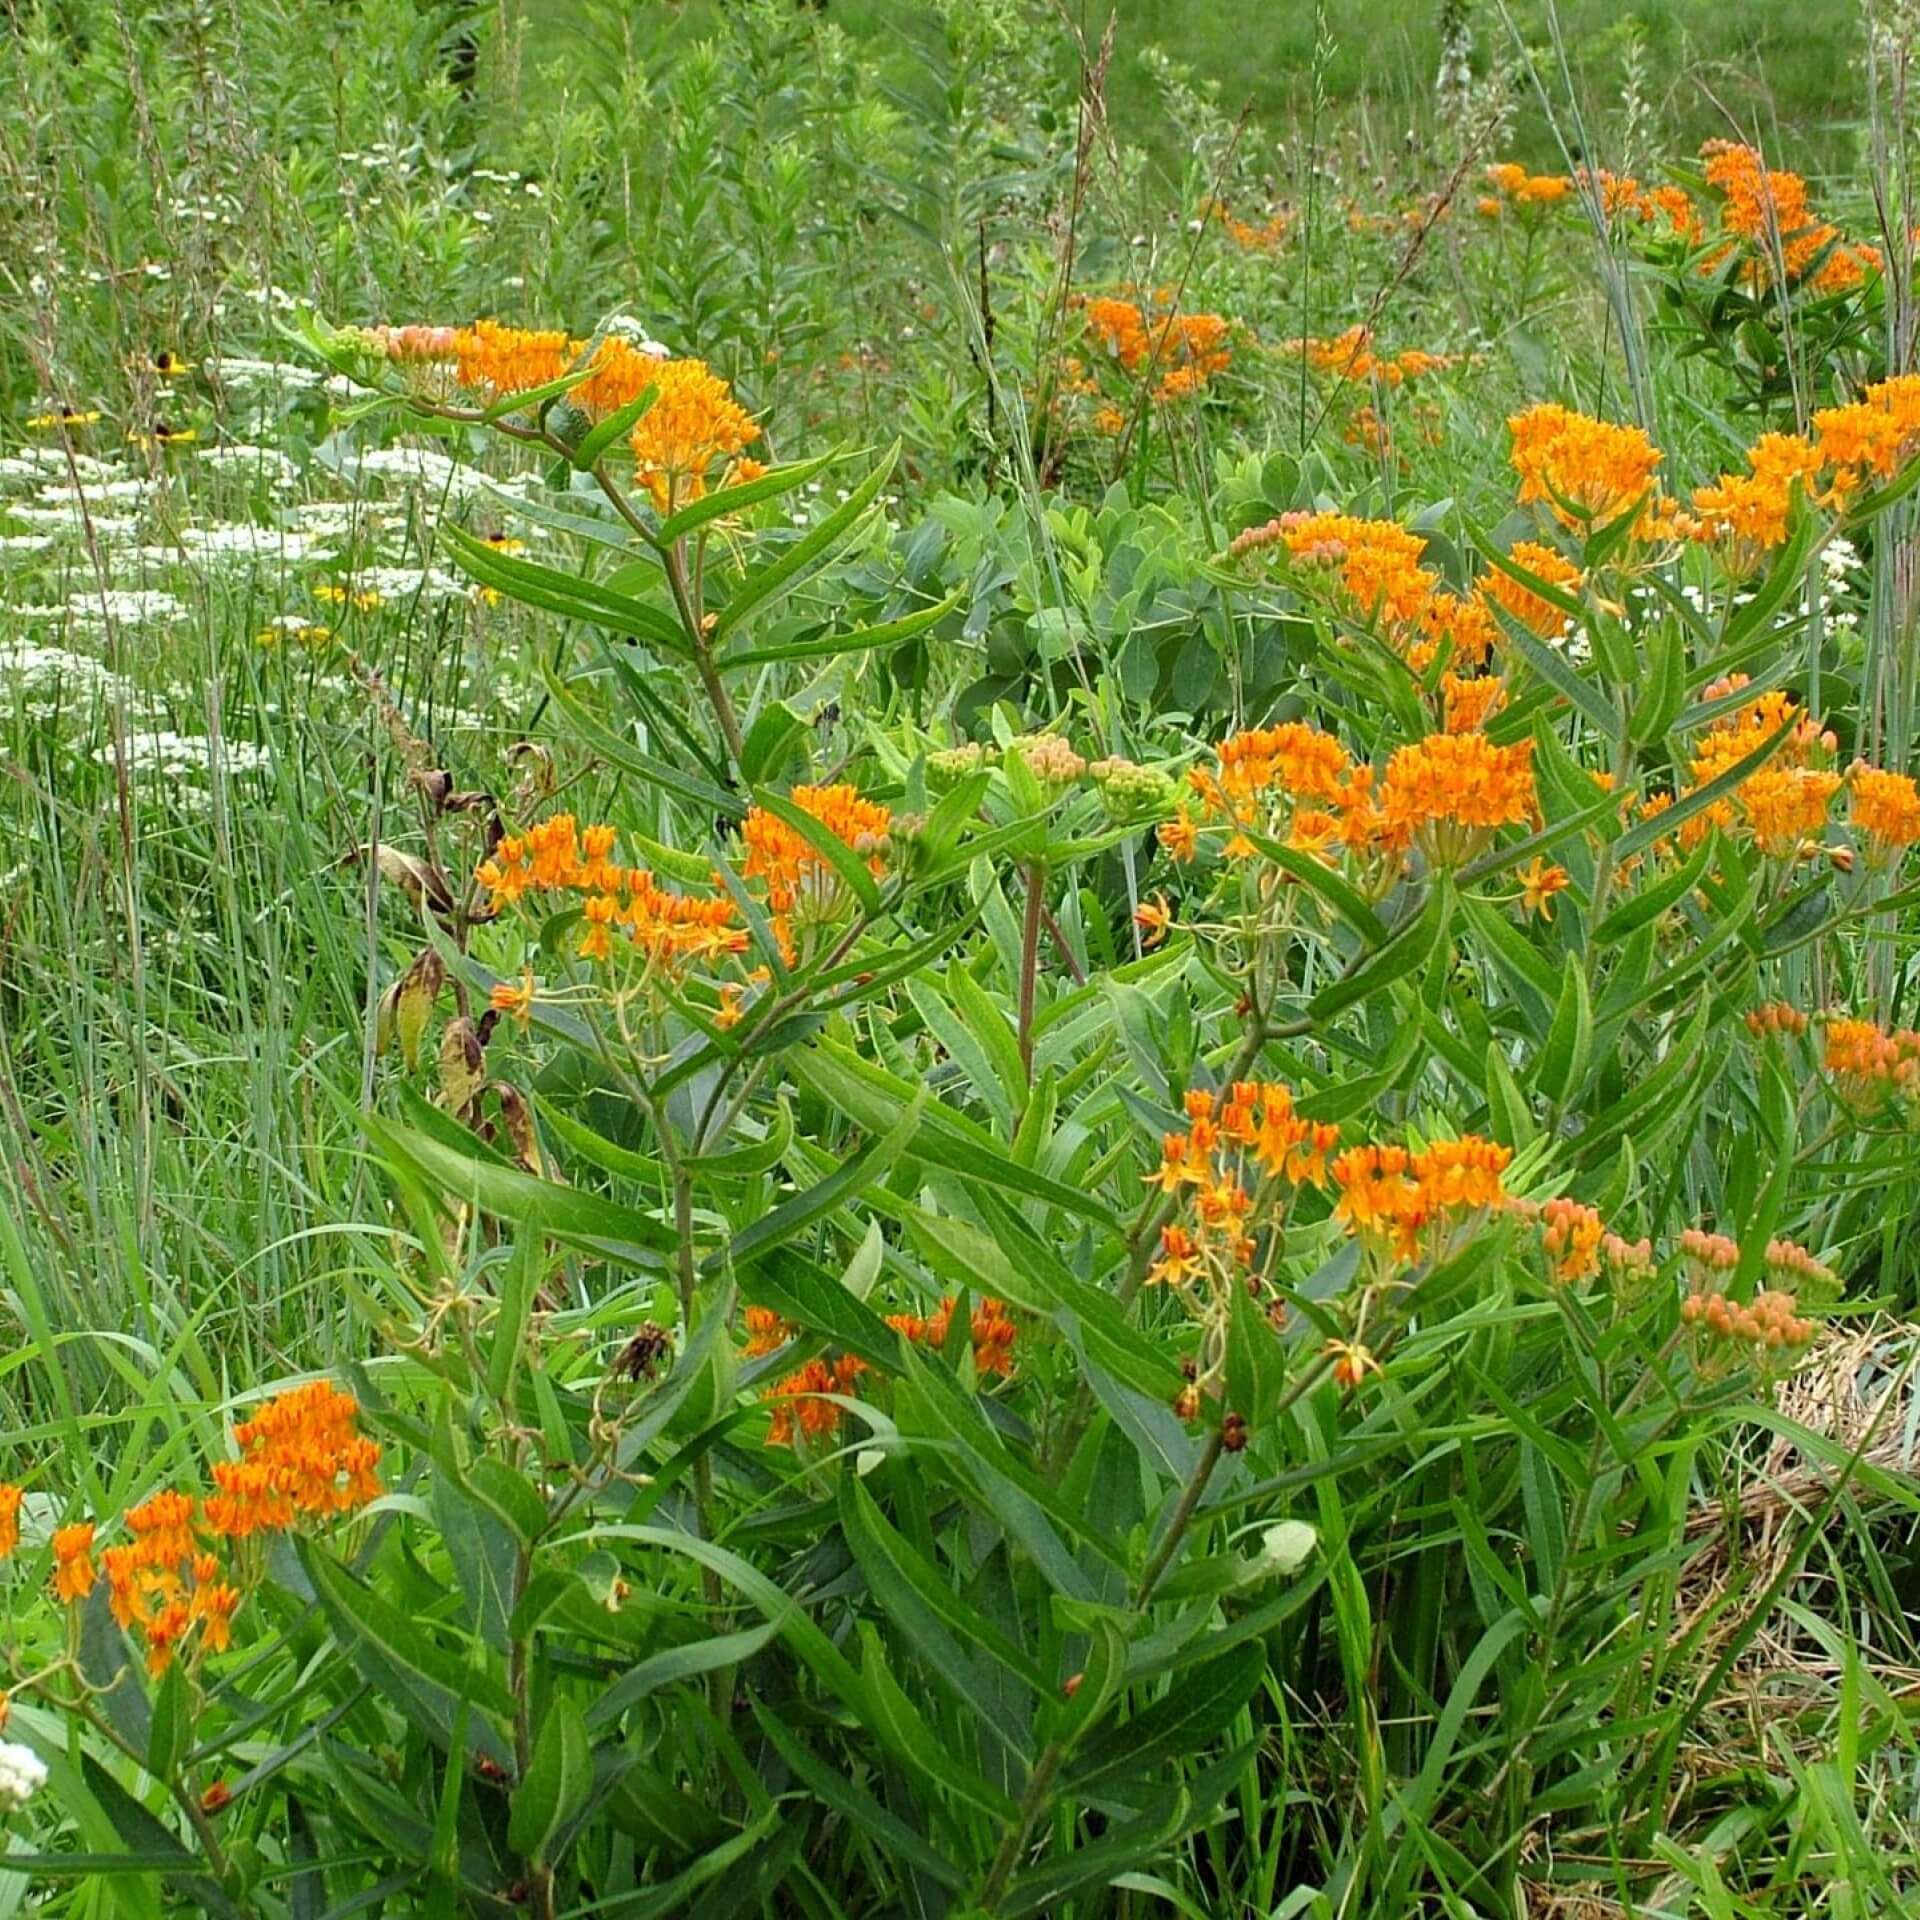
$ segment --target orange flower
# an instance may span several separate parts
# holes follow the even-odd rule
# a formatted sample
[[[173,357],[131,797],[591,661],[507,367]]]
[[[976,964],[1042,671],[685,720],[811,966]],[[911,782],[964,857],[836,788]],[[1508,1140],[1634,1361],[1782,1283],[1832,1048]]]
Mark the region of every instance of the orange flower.
[[[1483,599],[1500,608],[1541,639],[1559,639],[1572,625],[1572,617],[1563,609],[1499,568],[1490,568],[1479,577],[1478,590]],[[1539,542],[1521,541],[1514,544],[1508,554],[1514,565],[1550,586],[1577,597],[1585,578],[1581,569],[1554,548]]]
[[[165,1673],[171,1664],[177,1647],[191,1629],[193,1622],[189,1605],[184,1599],[167,1602],[147,1623],[144,1630],[148,1649],[147,1664],[150,1675],[157,1678]]]
[[[239,1590],[230,1584],[216,1582],[197,1586],[189,1605],[190,1619],[201,1627],[201,1646],[209,1653],[225,1652],[231,1646],[232,1621],[242,1599]]]
[[[560,330],[525,330],[506,327],[485,319],[453,332],[448,342],[459,385],[497,398],[533,390],[559,379],[574,363],[581,345]]]
[[[1764,553],[1784,543],[1796,491],[1809,491],[1824,462],[1820,451],[1800,435],[1769,433],[1757,440],[1747,453],[1748,475],[1724,473],[1716,483],[1694,489],[1694,505],[1700,517],[1702,537],[1729,539],[1740,562],[1751,567]]]
[[[1465,680],[1449,670],[1442,674],[1443,728],[1447,733],[1477,732],[1505,704],[1505,683],[1496,675]]]
[[[757,424],[735,400],[728,384],[697,359],[650,362],[646,382],[656,387],[656,398],[634,427],[631,439],[637,483],[646,488],[662,515],[703,496],[714,464],[739,454],[761,436]]]
[[[53,1582],[56,1598],[62,1602],[71,1602],[84,1598],[93,1588],[97,1576],[91,1554],[95,1530],[94,1522],[73,1523],[54,1531],[51,1543],[55,1562]]]
[[[23,1497],[23,1488],[11,1483],[0,1483],[0,1559],[10,1557],[18,1547],[20,1537],[19,1526],[19,1515]]]
[[[767,1438],[769,1446],[793,1446],[796,1430],[812,1439],[826,1437],[838,1433],[845,1411],[831,1396],[850,1396],[858,1376],[866,1371],[866,1363],[851,1354],[844,1354],[832,1363],[817,1357],[770,1388],[761,1398],[772,1403]]]
[[[974,1310],[968,1325],[977,1373],[1010,1376],[1014,1370],[1013,1350],[1019,1329],[1000,1300],[986,1296]],[[945,1348],[956,1300],[951,1296],[944,1296],[935,1315],[896,1314],[887,1316],[887,1324],[912,1343],[937,1350]]]
[[[1331,1360],[1331,1376],[1342,1389],[1350,1391],[1358,1388],[1371,1375],[1384,1374],[1383,1365],[1368,1348],[1359,1342],[1330,1339],[1321,1349],[1322,1357]]]
[[[1541,856],[1536,856],[1520,874],[1523,910],[1529,913],[1538,913],[1544,921],[1552,918],[1551,902],[1554,895],[1566,889],[1570,883],[1570,877],[1565,869],[1557,865],[1547,867]]]
[[[1850,824],[1856,833],[1867,836],[1869,860],[1877,865],[1888,864],[1920,839],[1920,790],[1909,776],[1871,767],[1857,760],[1848,774]]]
[[[1661,455],[1640,429],[1597,420],[1554,403],[1542,403],[1509,418],[1512,463],[1521,480],[1519,503],[1544,502],[1565,527],[1584,530],[1606,523],[1649,500]]]
[[[1531,820],[1536,811],[1530,737],[1506,746],[1496,746],[1480,733],[1440,734],[1396,750],[1388,764],[1380,800],[1388,840],[1402,847],[1417,839],[1435,864],[1462,865],[1497,827]]]
[[[494,1011],[510,1017],[525,1031],[530,1025],[531,1011],[535,997],[535,981],[530,969],[524,969],[519,983],[499,981],[490,989],[489,1004]]]
[[[1148,1284],[1181,1286],[1204,1269],[1200,1246],[1186,1227],[1176,1222],[1164,1225],[1161,1230],[1161,1255],[1148,1269]]]
[[[746,878],[764,881],[768,903],[783,941],[788,937],[787,917],[805,908],[818,920],[835,916],[844,904],[840,877],[809,840],[776,814],[757,806],[749,810],[740,827],[744,853],[741,871]],[[856,852],[866,856],[869,870],[876,879],[884,875],[892,815],[886,806],[866,801],[851,784],[796,787],[790,792],[792,802]]]
[[[774,1351],[792,1340],[800,1330],[771,1309],[750,1304],[745,1311],[746,1341],[743,1352],[749,1357],[757,1357]]]
[[[1563,1196],[1548,1200],[1541,1208],[1542,1244],[1555,1279],[1569,1283],[1597,1272],[1604,1225],[1598,1211]]]
[[[1132,918],[1145,936],[1142,943],[1144,948],[1151,949],[1164,941],[1172,924],[1172,913],[1163,894],[1157,893],[1138,905]]]

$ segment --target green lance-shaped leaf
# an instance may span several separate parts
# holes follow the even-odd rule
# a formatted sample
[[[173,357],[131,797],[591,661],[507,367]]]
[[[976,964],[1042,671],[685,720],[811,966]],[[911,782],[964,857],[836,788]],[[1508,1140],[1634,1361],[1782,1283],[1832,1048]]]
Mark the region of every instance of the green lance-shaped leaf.
[[[747,808],[739,795],[684,770],[654,758],[600,722],[559,675],[543,663],[542,677],[554,702],[582,741],[608,762],[707,813],[740,818]]]
[[[773,644],[732,654],[718,662],[723,670],[761,666],[778,662],[836,657],[855,652],[888,650],[920,636],[957,608],[968,589],[960,588],[931,605],[888,622],[819,637]]]
[[[755,479],[711,491],[677,511],[658,525],[655,537],[661,546],[670,546],[715,519],[741,511],[793,490],[850,455],[846,449],[835,449],[804,461],[776,466]]]
[[[675,658],[692,659],[692,646],[675,618],[640,600],[554,567],[504,554],[457,527],[447,526],[441,533],[458,564],[478,582],[518,601],[567,618],[606,628],[642,641]]]
[[[572,463],[577,470],[591,471],[615,444],[629,434],[643,416],[650,410],[658,395],[658,385],[650,383],[638,396],[594,427],[580,442],[571,455]]]
[[[870,474],[831,515],[781,552],[778,557],[747,577],[715,619],[712,637],[717,645],[747,614],[774,601],[797,586],[811,571],[824,564],[851,534],[889,478],[900,450],[897,440]]]
[[[1561,991],[1547,1038],[1536,1063],[1535,1078],[1540,1091],[1555,1105],[1564,1104],[1580,1088],[1592,1055],[1593,1012],[1584,969],[1569,965],[1564,972]]]
[[[591,1741],[580,1709],[569,1694],[559,1693],[551,1700],[537,1738],[533,1757],[524,1779],[513,1790],[510,1809],[509,1844],[526,1859],[542,1860],[548,1840],[584,1802],[593,1784],[593,1763]]]

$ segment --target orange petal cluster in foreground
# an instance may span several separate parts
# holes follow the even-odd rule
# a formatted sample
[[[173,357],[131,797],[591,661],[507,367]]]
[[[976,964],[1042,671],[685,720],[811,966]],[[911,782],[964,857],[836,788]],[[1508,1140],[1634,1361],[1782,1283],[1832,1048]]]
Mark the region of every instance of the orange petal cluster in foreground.
[[[731,899],[719,894],[708,897],[679,894],[660,885],[650,870],[617,863],[617,830],[603,823],[580,829],[573,815],[560,813],[530,827],[524,835],[502,837],[475,873],[496,911],[512,907],[532,892],[571,892],[581,896],[585,926],[578,949],[582,957],[604,961],[613,958],[613,934],[620,933],[644,964],[671,974],[744,952],[750,942]]]

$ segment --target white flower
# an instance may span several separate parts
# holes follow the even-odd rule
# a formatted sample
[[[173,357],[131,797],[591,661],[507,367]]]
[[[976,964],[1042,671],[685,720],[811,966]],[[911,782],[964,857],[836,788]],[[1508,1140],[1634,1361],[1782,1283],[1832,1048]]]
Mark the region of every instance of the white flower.
[[[0,1741],[0,1809],[11,1811],[23,1806],[47,1781],[48,1771],[43,1761],[31,1748],[16,1742]]]
[[[258,527],[247,522],[207,527],[183,527],[177,538],[187,558],[208,561],[224,559],[278,559],[290,562],[307,558],[316,548],[333,544],[317,533]]]
[[[211,770],[215,757],[214,744],[205,736],[186,736],[165,728],[127,736],[126,743],[127,764],[132,771],[158,771],[173,775],[203,774]],[[220,743],[219,758],[223,770],[231,775],[251,772],[271,765],[271,756],[265,748],[243,741],[225,740]],[[113,763],[114,751],[110,744],[95,751],[94,759],[105,766]]]
[[[76,596],[69,600],[66,611],[75,620],[93,622],[109,620],[122,625],[142,625],[185,617],[187,609],[173,594],[155,589],[109,591]]]

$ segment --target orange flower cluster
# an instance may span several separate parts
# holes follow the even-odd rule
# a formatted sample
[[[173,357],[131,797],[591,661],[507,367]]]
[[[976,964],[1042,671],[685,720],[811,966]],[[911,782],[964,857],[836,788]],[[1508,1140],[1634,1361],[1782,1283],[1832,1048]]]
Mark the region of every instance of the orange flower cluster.
[[[1519,503],[1544,502],[1565,527],[1586,531],[1609,522],[1627,510],[1651,503],[1655,470],[1663,457],[1640,429],[1598,420],[1554,403],[1541,403],[1509,418],[1512,463],[1521,480]]]
[[[572,368],[585,344],[558,330],[527,330],[502,326],[490,320],[481,320],[468,327],[453,330],[448,344],[460,387],[498,397],[531,391],[559,379]]]
[[[1290,350],[1303,354],[1314,371],[1345,381],[1377,381],[1389,388],[1456,366],[1459,356],[1410,349],[1393,356],[1375,353],[1372,330],[1357,323],[1336,337],[1300,339],[1290,343]]]
[[[1014,1372],[1014,1347],[1019,1329],[1001,1300],[986,1296],[970,1315],[970,1333],[975,1367],[978,1374],[1008,1376]],[[928,1317],[905,1313],[887,1316],[887,1324],[911,1342],[938,1351],[945,1347],[956,1301],[953,1296],[944,1296],[936,1313]]]
[[[1444,1258],[1452,1231],[1472,1215],[1502,1207],[1507,1202],[1501,1178],[1512,1159],[1512,1149],[1473,1134],[1412,1150],[1392,1144],[1352,1147],[1333,1162],[1330,1174],[1339,1193],[1334,1215],[1376,1252],[1402,1262]]]
[[[1479,589],[1483,596],[1537,636],[1548,640],[1561,638],[1572,624],[1570,614],[1499,568],[1489,568],[1480,576]],[[1571,594],[1578,594],[1584,579],[1582,570],[1553,547],[1534,541],[1515,542],[1508,555],[1515,565],[1548,585]]]
[[[1733,1304],[1720,1290],[1690,1292],[1681,1303],[1682,1322],[1702,1334],[1729,1343],[1740,1343],[1784,1357],[1810,1346],[1817,1330],[1814,1321],[1797,1316],[1797,1298],[1791,1291],[1763,1290],[1748,1305]]]
[[[57,1529],[52,1536],[51,1545],[54,1558],[53,1584],[56,1598],[64,1604],[83,1599],[91,1592],[97,1577],[92,1558],[95,1527],[93,1522],[78,1522]]]
[[[1450,670],[1443,673],[1441,683],[1443,730],[1449,733],[1479,732],[1505,703],[1506,691],[1504,680],[1494,674],[1465,680]]]
[[[1277,251],[1291,230],[1295,220],[1291,209],[1283,206],[1256,224],[1237,217],[1225,203],[1216,199],[1202,202],[1197,217],[1202,220],[1212,219],[1219,223],[1238,246],[1245,250],[1272,253]]]
[[[1429,667],[1449,641],[1455,666],[1469,669],[1486,661],[1498,631],[1484,603],[1460,598],[1440,586],[1439,575],[1421,563],[1427,540],[1397,522],[1298,509],[1239,534],[1228,546],[1229,559],[1242,560],[1276,547],[1284,552],[1297,582],[1307,586],[1318,573],[1328,581],[1339,605],[1353,618],[1376,625],[1383,639],[1418,673]]]
[[[794,915],[825,922],[838,916],[845,904],[840,877],[806,837],[774,813],[757,806],[749,810],[740,829],[744,852],[742,875],[763,882],[776,933],[790,954]],[[865,800],[851,783],[826,786],[799,785],[790,790],[790,800],[858,854],[866,855],[869,872],[877,879],[884,875],[892,817],[887,806]]]
[[[1246,730],[1216,744],[1214,769],[1194,768],[1186,776],[1205,820],[1229,829],[1223,852],[1230,858],[1247,858],[1256,850],[1249,834],[1258,831],[1299,851],[1326,859],[1337,844],[1357,859],[1366,857],[1378,835],[1379,817],[1371,797],[1372,767],[1354,761],[1337,739],[1309,723],[1294,721],[1270,728]],[[1160,842],[1174,860],[1191,860],[1199,848],[1196,824],[1184,805],[1175,818],[1160,827]]]
[[[1599,1211],[1565,1196],[1556,1196],[1541,1203],[1510,1197],[1503,1203],[1507,1211],[1537,1226],[1551,1277],[1567,1285],[1599,1272],[1603,1254],[1617,1248],[1632,1256],[1640,1250],[1607,1233]],[[1644,1250],[1650,1259],[1650,1245]]]
[[[1580,169],[1574,177],[1584,186],[1591,185],[1599,194],[1603,212],[1610,218],[1633,218],[1648,226],[1664,221],[1673,232],[1688,241],[1697,240],[1703,231],[1698,214],[1685,190],[1675,185],[1658,185],[1644,189],[1635,177],[1615,175],[1604,169],[1592,170]]]
[[[734,398],[729,384],[697,359],[647,362],[643,383],[656,386],[655,399],[634,427],[631,438],[637,483],[648,491],[658,511],[663,515],[704,496],[711,471],[719,462],[733,460],[761,436],[759,426]],[[736,461],[723,484],[757,477],[764,469],[752,461]]]
[[[1920,449],[1920,376],[1906,373],[1868,386],[1860,400],[1815,412],[1812,421],[1820,463],[1835,468],[1830,497],[1842,502],[1869,477],[1883,481],[1892,478]]]
[[[196,1535],[194,1499],[184,1493],[166,1491],[123,1516],[133,1541],[107,1548],[100,1558],[108,1581],[110,1610],[122,1630],[139,1629],[147,1643],[149,1672],[163,1673],[187,1637],[197,1628],[201,1653],[218,1653],[230,1647],[232,1623],[242,1598],[239,1588],[225,1579],[219,1558],[201,1547]]]
[[[748,1357],[759,1357],[777,1350],[797,1336],[800,1329],[769,1308],[748,1305],[744,1316],[747,1335],[743,1353]]]
[[[323,1379],[278,1395],[251,1420],[233,1429],[241,1459],[214,1463],[211,1472],[218,1491],[203,1503],[203,1523],[208,1533],[237,1540],[292,1527],[300,1517],[323,1518],[349,1512],[379,1496],[380,1445],[357,1432],[358,1402]]]
[[[1872,1114],[1894,1101],[1910,1098],[1920,1087],[1920,1031],[1908,1029],[1887,1030],[1864,1018],[1836,1015],[1825,1022],[1823,1036],[1824,1066],[1843,1102],[1863,1114]]]
[[[1826,462],[1816,448],[1800,435],[1768,432],[1747,451],[1748,474],[1723,473],[1716,482],[1696,488],[1693,497],[1702,539],[1728,538],[1742,563],[1753,565],[1760,555],[1785,542],[1796,488],[1815,498],[1814,480]]]
[[[1459,866],[1474,856],[1498,827],[1534,820],[1537,806],[1531,763],[1532,737],[1499,747],[1479,732],[1439,733],[1397,749],[1388,763],[1379,801],[1387,843],[1400,848],[1417,843],[1436,866]]]
[[[1518,163],[1504,162],[1490,165],[1486,171],[1487,180],[1498,196],[1523,210],[1556,205],[1565,200],[1572,190],[1572,181],[1565,175],[1534,175]]]
[[[583,895],[582,913],[586,924],[578,949],[583,958],[610,960],[614,931],[623,932],[648,966],[672,973],[746,951],[749,941],[731,900],[720,895],[704,898],[672,893],[658,884],[649,869],[624,867],[614,860],[618,835],[612,826],[598,823],[581,830],[572,814],[559,814],[532,826],[524,836],[504,836],[475,874],[495,910],[509,909],[531,892],[571,892]]]
[[[1749,1011],[1744,1017],[1749,1030],[1757,1037],[1772,1033],[1804,1035],[1810,1024],[1808,1014],[1784,1002],[1769,1002]]]
[[[20,1540],[19,1517],[23,1496],[23,1488],[13,1483],[0,1483],[0,1559],[10,1557],[17,1548]]]
[[[1811,287],[1822,294],[1849,291],[1884,264],[1877,248],[1844,242],[1838,227],[1821,219],[1812,209],[1804,179],[1796,173],[1768,169],[1756,148],[1714,139],[1703,146],[1706,182],[1722,194],[1721,225],[1752,250],[1748,274],[1763,285],[1773,277],[1776,261],[1789,281],[1798,281],[1812,270]],[[1709,271],[1724,255],[1724,251],[1706,263]]]
[[[1833,752],[1838,743],[1785,692],[1771,689],[1708,728],[1695,743],[1689,760],[1696,786],[1705,785],[1759,749],[1783,727],[1791,727],[1771,759],[1735,788],[1732,795],[1715,801],[1683,823],[1678,834],[1683,847],[1695,848],[1713,826],[1731,834],[1744,828],[1760,850],[1774,858],[1796,858],[1810,838],[1824,830],[1832,798],[1842,784],[1840,776],[1818,763]],[[1747,684],[1747,675],[1733,675],[1702,690],[1709,701],[1734,693]]]
[[[1890,864],[1920,839],[1920,788],[1910,776],[1874,768],[1861,761],[1854,762],[1847,777],[1850,825],[1856,836],[1865,836],[1869,863],[1876,865]]]
[[[1782,1285],[1789,1284],[1802,1294],[1810,1292],[1823,1299],[1836,1299],[1843,1290],[1843,1281],[1838,1272],[1798,1243],[1783,1239],[1772,1239],[1766,1244],[1765,1263],[1769,1277]]]
[[[1207,1089],[1189,1089],[1184,1099],[1188,1130],[1163,1136],[1161,1164],[1146,1179],[1178,1202],[1183,1217],[1162,1227],[1161,1256],[1148,1270],[1149,1283],[1183,1286],[1203,1276],[1218,1282],[1251,1268],[1258,1249],[1254,1231],[1263,1214],[1277,1223],[1296,1188],[1303,1184],[1324,1185],[1327,1156],[1338,1143],[1338,1128],[1306,1119],[1297,1112],[1291,1087],[1279,1082],[1235,1082],[1223,1102]]]
[[[846,1412],[831,1396],[850,1396],[860,1375],[867,1371],[866,1363],[850,1353],[831,1361],[817,1357],[776,1383],[761,1398],[771,1406],[766,1443],[770,1446],[793,1447],[797,1433],[811,1439],[824,1439],[838,1434]]]
[[[1085,299],[1083,310],[1089,333],[1106,355],[1129,374],[1154,373],[1160,376],[1153,396],[1162,402],[1196,394],[1231,363],[1230,324],[1221,316],[1209,313],[1180,314],[1167,296],[1158,292],[1139,303],[1109,295]]]

